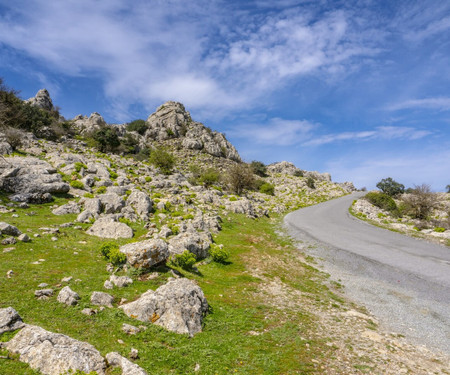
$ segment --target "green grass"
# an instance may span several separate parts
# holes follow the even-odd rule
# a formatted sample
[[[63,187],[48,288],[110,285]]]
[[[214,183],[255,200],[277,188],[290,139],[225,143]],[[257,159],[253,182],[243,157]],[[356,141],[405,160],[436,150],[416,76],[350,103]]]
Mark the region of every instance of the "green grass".
[[[0,307],[14,306],[26,323],[38,325],[51,331],[65,334],[93,345],[104,355],[111,351],[117,351],[126,357],[132,348],[138,348],[140,359],[135,362],[153,374],[193,374],[197,363],[203,374],[306,374],[319,373],[311,359],[323,359],[331,349],[325,345],[327,338],[315,339],[316,319],[301,308],[272,305],[267,295],[261,292],[265,282],[278,279],[294,291],[304,293],[307,303],[322,305],[341,302],[322,283],[325,276],[299,260],[297,250],[288,240],[276,233],[278,219],[266,219],[252,220],[240,215],[230,215],[223,223],[223,230],[215,237],[216,243],[223,243],[230,252],[229,263],[199,262],[197,273],[180,270],[188,277],[196,280],[203,290],[210,305],[210,312],[205,318],[203,331],[193,338],[169,332],[160,327],[144,323],[149,329],[134,336],[128,336],[120,330],[123,323],[138,325],[144,324],[127,317],[119,308],[108,309],[88,317],[80,313],[83,308],[90,307],[89,298],[93,291],[104,291],[103,282],[110,277],[106,270],[106,263],[99,250],[101,244],[109,241],[87,235],[83,231],[90,225],[81,223],[82,230],[71,227],[60,229],[57,241],[52,241],[49,233],[36,238],[32,234],[42,232],[39,228],[73,221],[77,215],[54,216],[51,212],[52,205],[68,203],[66,198],[58,198],[53,204],[32,205],[27,209],[16,209],[19,218],[13,218],[11,213],[0,215],[0,220],[16,226],[32,238],[31,243],[16,243],[14,251],[3,253],[0,248]],[[160,267],[157,279],[134,276],[134,283],[128,287],[109,291],[119,301],[122,297],[132,301],[149,288],[154,289],[166,282],[170,274],[168,267]],[[69,286],[82,297],[75,308],[59,304],[55,299],[62,286],[60,280],[67,276],[73,276]],[[36,374],[25,365],[14,359],[0,359],[0,374]],[[46,301],[35,299],[34,292],[43,281],[55,290],[55,295]],[[145,233],[141,223],[133,224],[136,240]],[[9,280],[5,276],[10,268],[15,275]],[[253,275],[252,270],[257,267],[262,275]],[[32,263],[40,259],[46,259],[38,265]],[[0,340],[6,341],[10,336],[2,335]],[[130,240],[121,240],[118,245]],[[120,338],[125,344],[118,344]],[[26,215],[33,211],[36,215]]]

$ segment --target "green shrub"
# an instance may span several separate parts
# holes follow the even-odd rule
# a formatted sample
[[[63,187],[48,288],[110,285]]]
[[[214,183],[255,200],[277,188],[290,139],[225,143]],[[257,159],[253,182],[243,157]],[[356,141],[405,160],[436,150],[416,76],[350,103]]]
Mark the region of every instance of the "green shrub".
[[[115,129],[109,126],[104,126],[93,133],[92,137],[96,144],[96,148],[102,152],[113,151],[120,145],[120,141]]]
[[[307,178],[306,183],[307,186],[312,189],[315,189],[315,184],[314,180],[311,176]]]
[[[261,177],[267,177],[267,168],[265,164],[259,161],[252,161],[250,165],[253,171],[253,173]]]
[[[378,207],[387,211],[388,211],[392,212],[397,210],[397,206],[395,202],[392,198],[392,197],[386,194],[379,192],[370,192],[365,195],[365,197],[369,202]]]
[[[297,169],[295,170],[293,175],[296,177],[303,177],[304,175],[303,171],[299,169]]]
[[[129,123],[126,128],[128,132],[129,131],[134,131],[142,135],[143,135],[148,128],[148,124],[144,121],[146,120],[138,119]]]
[[[70,182],[70,186],[77,189],[82,189],[84,188],[84,184],[80,181],[79,180],[75,180]]]
[[[95,197],[94,194],[90,193],[85,193],[83,196],[83,197],[88,198],[94,198]]]
[[[222,246],[220,246],[216,244],[212,244],[209,250],[209,253],[213,261],[220,263],[225,263],[228,259],[230,255],[230,252]]]
[[[162,149],[156,149],[150,153],[149,162],[156,167],[159,168],[162,173],[167,175],[171,174],[173,168],[175,164],[175,159],[173,155]]]
[[[252,189],[255,183],[255,179],[252,168],[248,164],[242,163],[236,163],[228,169],[227,178],[227,183],[231,191],[236,194],[240,195],[246,190]]]
[[[377,183],[376,187],[380,189],[383,193],[393,197],[400,195],[404,193],[405,189],[404,185],[397,182],[390,177],[383,179],[379,182]]]
[[[77,162],[74,164],[75,170],[77,173],[81,171],[81,169],[87,169],[87,166],[84,164],[80,162]]]
[[[107,242],[103,244],[102,244],[100,248],[100,251],[102,255],[105,259],[109,259],[111,252],[111,250],[116,249],[118,250],[119,249],[119,245],[113,242]]]
[[[269,183],[264,183],[264,184],[260,186],[259,191],[262,193],[269,195],[274,195],[275,186]]]
[[[196,258],[195,254],[194,254],[187,250],[186,250],[181,254],[177,254],[171,257],[170,263],[171,263],[175,266],[181,267],[182,268],[186,270],[191,270],[197,259]]]
[[[219,180],[219,171],[214,168],[208,168],[206,171],[201,174],[199,178],[199,182],[203,184],[205,187],[209,187],[214,184]]]
[[[109,255],[109,261],[115,266],[119,266],[125,263],[127,259],[126,255],[123,253],[117,248],[112,248]]]
[[[146,175],[145,180],[147,183],[152,181],[152,177],[148,176],[147,177]]]
[[[440,233],[445,232],[446,229],[442,227],[436,227],[435,226],[434,231]]]
[[[106,193],[107,189],[105,186],[101,186],[97,188],[96,193],[98,194],[102,194]]]
[[[236,196],[231,196],[230,198],[229,196],[229,201],[234,202],[232,201],[237,201],[238,200]]]

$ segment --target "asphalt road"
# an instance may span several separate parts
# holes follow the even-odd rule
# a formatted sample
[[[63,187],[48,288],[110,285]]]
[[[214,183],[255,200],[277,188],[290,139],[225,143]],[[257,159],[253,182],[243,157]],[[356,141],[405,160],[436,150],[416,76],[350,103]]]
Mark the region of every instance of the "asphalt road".
[[[415,343],[450,354],[450,248],[426,242],[373,226],[351,216],[348,211],[352,201],[363,194],[356,193],[314,206],[304,208],[289,214],[285,218],[285,222],[291,234],[302,242],[298,245],[308,254],[314,256],[335,281],[339,281],[344,285],[346,294],[356,302],[365,306],[380,322],[383,327],[391,331],[405,335]]]

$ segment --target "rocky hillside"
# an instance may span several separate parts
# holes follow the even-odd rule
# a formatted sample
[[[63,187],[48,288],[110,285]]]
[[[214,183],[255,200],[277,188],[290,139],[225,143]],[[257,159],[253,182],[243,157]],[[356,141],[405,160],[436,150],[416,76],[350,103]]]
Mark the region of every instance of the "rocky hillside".
[[[25,129],[20,130],[20,142],[15,142],[10,129],[3,131],[0,148],[5,153],[0,161],[0,229],[1,233],[0,334],[0,355],[11,360],[4,364],[0,361],[0,372],[58,374],[73,371],[102,374],[191,373],[215,373],[230,365],[235,370],[223,372],[259,373],[268,366],[267,355],[275,364],[273,370],[296,363],[297,368],[315,368],[319,352],[334,349],[310,333],[314,326],[313,310],[344,308],[344,302],[318,284],[321,276],[303,263],[296,251],[268,231],[267,223],[280,213],[344,195],[354,190],[352,183],[333,183],[329,174],[305,171],[285,161],[267,166],[245,164],[225,137],[192,120],[182,103],[167,102],[150,115],[138,131],[126,125],[108,125],[98,113],[67,121],[58,117],[38,133],[50,135],[44,139]],[[55,111],[47,91],[43,90],[28,105],[47,111]],[[280,357],[278,350],[281,341],[293,348]],[[191,367],[187,372],[180,363],[186,363]],[[301,308],[300,302],[315,307]],[[292,292],[296,302],[287,297]]]

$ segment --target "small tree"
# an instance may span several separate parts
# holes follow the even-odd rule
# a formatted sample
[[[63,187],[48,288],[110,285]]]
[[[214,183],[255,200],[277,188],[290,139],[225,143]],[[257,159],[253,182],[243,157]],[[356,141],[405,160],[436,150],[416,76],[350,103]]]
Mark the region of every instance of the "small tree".
[[[315,189],[315,185],[314,180],[311,176],[309,176],[306,181],[306,184],[309,188],[314,189]]]
[[[259,161],[252,161],[250,165],[253,171],[253,173],[261,177],[266,177],[267,175],[267,168],[265,164]]]
[[[115,130],[108,126],[104,126],[93,133],[92,137],[95,141],[100,152],[114,151],[120,144],[120,140]]]
[[[404,185],[397,182],[390,177],[383,179],[379,182],[377,183],[376,187],[378,188],[384,193],[392,197],[395,197],[404,193],[405,188]]]
[[[438,201],[435,193],[431,192],[430,186],[426,184],[422,184],[414,188],[411,193],[404,197],[403,200],[405,202],[406,208],[407,213],[413,217],[419,219],[426,219],[430,214],[432,210],[437,204]]]
[[[139,119],[131,122],[126,126],[127,131],[134,131],[142,135],[143,135],[148,128],[148,126],[145,120]]]
[[[231,191],[238,195],[241,195],[245,189],[252,189],[254,185],[255,179],[252,168],[248,164],[242,163],[236,163],[228,169],[227,178],[227,182]]]

